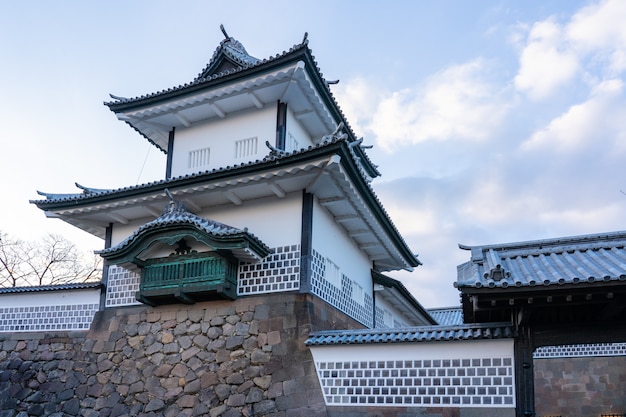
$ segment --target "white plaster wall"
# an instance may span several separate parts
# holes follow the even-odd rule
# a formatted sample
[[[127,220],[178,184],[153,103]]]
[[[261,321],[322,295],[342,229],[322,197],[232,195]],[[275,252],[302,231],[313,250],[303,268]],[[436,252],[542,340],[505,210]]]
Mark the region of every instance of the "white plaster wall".
[[[229,115],[222,119],[216,119],[184,129],[177,129],[175,133],[174,148],[172,158],[172,176],[179,176],[199,171],[203,171],[256,160],[261,159],[269,153],[269,149],[265,145],[265,140],[274,145],[276,133],[276,106],[269,105],[265,108]],[[236,160],[235,155],[235,142],[246,138],[257,137],[258,141],[257,153],[243,160]],[[210,161],[209,166],[192,169],[188,168],[188,162],[189,152],[210,147]]]
[[[365,294],[372,295],[371,262],[368,258],[358,247],[341,226],[336,223],[330,213],[315,200],[313,214],[313,232],[312,241],[313,249],[322,255],[322,256],[331,260],[338,266],[342,274],[359,284],[363,289]]]
[[[117,223],[113,224],[111,240],[111,246],[115,246],[127,238],[138,229],[138,228],[155,219],[152,217],[132,221],[126,224]]]
[[[13,307],[42,306],[70,305],[89,304],[99,304],[100,300],[100,289],[71,290],[65,291],[45,291],[14,294],[0,294],[0,306],[4,308]]]
[[[223,223],[227,225],[241,229],[246,228],[271,248],[288,245],[299,244],[301,240],[301,228],[302,196],[300,192],[288,194],[283,198],[273,197],[245,201],[240,207],[233,204],[212,207],[198,214],[203,217]],[[111,245],[115,246],[127,238],[143,225],[154,218],[146,218],[123,224],[116,223],[113,227]],[[172,248],[166,248],[152,254],[154,256],[168,256]],[[204,250],[201,246],[192,241],[188,242],[193,249]]]
[[[309,147],[313,144],[313,140],[303,127],[299,121],[294,115],[292,111],[288,107],[287,118],[287,123],[286,127],[287,133],[287,139],[289,134],[293,135],[299,145],[297,149],[286,149],[289,151],[297,150]]]
[[[247,227],[249,232],[256,236],[267,245],[272,248],[288,245],[299,244],[301,240],[302,192],[287,194],[284,198],[272,197],[246,201],[240,206],[231,204],[213,207],[199,214],[202,216],[241,229]]]

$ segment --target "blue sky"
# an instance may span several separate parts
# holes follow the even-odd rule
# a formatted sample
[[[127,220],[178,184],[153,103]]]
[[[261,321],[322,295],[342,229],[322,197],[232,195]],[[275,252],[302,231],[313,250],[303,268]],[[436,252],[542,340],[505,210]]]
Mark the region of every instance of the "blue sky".
[[[369,154],[384,175],[374,184],[379,197],[412,248],[425,264],[411,273],[395,273],[426,307],[458,305],[458,293],[453,287],[457,265],[469,259],[469,253],[459,250],[457,244],[484,244],[623,230],[626,213],[626,175],[626,105],[624,87],[626,58],[626,1],[555,1],[379,1],[305,2],[111,1],[103,2],[61,1],[0,2],[0,125],[2,196],[0,207],[0,230],[32,240],[49,232],[60,233],[88,250],[101,248],[102,242],[59,221],[48,219],[27,200],[38,198],[36,191],[74,192],[74,182],[97,188],[121,187],[164,177],[164,157],[102,105],[110,93],[127,97],[145,94],[191,81],[206,64],[221,39],[220,24],[254,56],[265,59],[300,42],[305,31],[325,78],[341,80],[332,90],[356,133],[374,147]]]

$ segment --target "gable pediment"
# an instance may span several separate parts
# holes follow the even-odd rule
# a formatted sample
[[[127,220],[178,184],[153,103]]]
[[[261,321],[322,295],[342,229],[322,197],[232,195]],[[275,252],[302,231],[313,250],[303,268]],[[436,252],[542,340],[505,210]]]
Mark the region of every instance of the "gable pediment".
[[[227,71],[238,69],[256,64],[261,60],[250,55],[242,44],[234,38],[228,36],[222,25],[220,27],[226,38],[219,45],[209,63],[196,79],[209,78]]]

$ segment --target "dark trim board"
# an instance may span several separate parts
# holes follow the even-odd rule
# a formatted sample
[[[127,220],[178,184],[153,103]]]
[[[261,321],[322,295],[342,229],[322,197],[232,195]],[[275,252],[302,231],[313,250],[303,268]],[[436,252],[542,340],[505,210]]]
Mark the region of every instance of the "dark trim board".
[[[172,171],[173,155],[175,135],[175,127],[169,132],[168,144],[167,154],[166,167],[166,179],[172,179]]]
[[[305,293],[310,292],[312,256],[313,213],[314,199],[313,194],[303,191],[302,198],[302,209],[301,232],[301,246],[300,283],[300,292]]]
[[[287,104],[279,101],[277,103],[277,116],[276,135],[276,139],[275,148],[282,150],[286,150],[286,136],[287,114]]]
[[[105,259],[103,259],[102,268],[102,277],[101,281],[102,283],[102,287],[100,297],[100,310],[104,310],[106,307],[106,288],[108,287],[109,269],[109,262]],[[104,249],[110,248],[112,244],[113,224],[110,222],[105,231]]]

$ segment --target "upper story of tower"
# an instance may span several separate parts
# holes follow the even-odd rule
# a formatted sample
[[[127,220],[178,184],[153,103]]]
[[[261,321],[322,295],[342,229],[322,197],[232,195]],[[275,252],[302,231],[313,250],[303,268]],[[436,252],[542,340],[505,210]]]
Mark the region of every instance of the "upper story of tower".
[[[220,43],[206,67],[190,83],[134,98],[127,98],[111,95],[113,101],[105,103],[114,113],[167,155],[166,178],[172,178],[262,160],[271,153],[288,153],[303,150],[319,144],[332,137],[343,136],[352,144],[363,175],[370,180],[380,174],[367,156],[336,102],[327,82],[322,75],[309,48],[306,34],[301,43],[280,54],[266,59],[258,59],[249,54],[241,43],[228,35],[222,27],[225,38]]]

